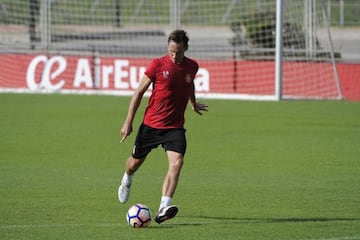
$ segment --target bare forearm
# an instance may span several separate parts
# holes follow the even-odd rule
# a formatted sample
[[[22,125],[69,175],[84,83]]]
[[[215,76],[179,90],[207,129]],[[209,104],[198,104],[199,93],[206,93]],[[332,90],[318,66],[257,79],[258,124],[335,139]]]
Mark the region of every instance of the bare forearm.
[[[190,103],[191,105],[193,109],[196,103],[195,88],[193,83],[192,87],[191,96],[190,94],[189,101]]]
[[[129,105],[127,117],[126,116],[125,123],[132,125],[134,118],[138,108],[139,108],[141,101],[142,97],[139,93],[135,93],[137,94],[134,94],[131,100]]]
[[[126,118],[120,132],[121,138],[122,136],[121,142],[125,140],[128,135],[130,135],[133,129],[133,121],[135,117],[135,115],[138,109],[141,102],[141,100],[145,92],[149,86],[151,82],[151,80],[145,76],[144,76],[141,81],[138,88],[135,92],[129,104],[128,111]]]
[[[193,84],[193,89],[191,90],[193,90],[189,98],[189,101],[191,105],[193,111],[199,114],[200,115],[202,115],[202,111],[208,111],[208,106],[206,104],[198,102],[196,102],[195,91],[194,85]]]

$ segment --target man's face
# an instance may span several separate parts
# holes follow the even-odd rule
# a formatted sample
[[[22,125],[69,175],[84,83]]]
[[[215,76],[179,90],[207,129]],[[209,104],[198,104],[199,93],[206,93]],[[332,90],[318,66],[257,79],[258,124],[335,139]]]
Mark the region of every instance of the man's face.
[[[168,45],[168,49],[169,55],[173,63],[178,64],[182,63],[182,62],[184,58],[184,54],[187,49],[185,48],[183,43],[177,43],[173,41],[170,41]]]

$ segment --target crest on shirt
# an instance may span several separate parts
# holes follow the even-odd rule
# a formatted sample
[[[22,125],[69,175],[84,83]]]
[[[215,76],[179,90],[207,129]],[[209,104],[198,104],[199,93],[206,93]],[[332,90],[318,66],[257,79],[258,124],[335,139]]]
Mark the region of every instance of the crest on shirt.
[[[169,76],[169,71],[163,71],[163,76],[164,78],[168,78]]]
[[[191,74],[186,74],[185,79],[186,82],[189,83],[192,81]]]

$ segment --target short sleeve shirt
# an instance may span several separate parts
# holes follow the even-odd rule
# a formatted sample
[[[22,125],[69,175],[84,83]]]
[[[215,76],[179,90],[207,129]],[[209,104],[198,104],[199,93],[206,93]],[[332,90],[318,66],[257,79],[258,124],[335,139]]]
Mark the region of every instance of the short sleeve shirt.
[[[181,64],[176,64],[171,61],[170,56],[166,55],[164,56],[153,60],[147,68],[144,74],[151,79],[153,89],[145,113],[143,123],[151,127],[160,129],[179,128],[183,128],[185,120],[184,115],[189,98],[192,95],[194,80],[199,67],[197,62],[189,58],[185,57]]]

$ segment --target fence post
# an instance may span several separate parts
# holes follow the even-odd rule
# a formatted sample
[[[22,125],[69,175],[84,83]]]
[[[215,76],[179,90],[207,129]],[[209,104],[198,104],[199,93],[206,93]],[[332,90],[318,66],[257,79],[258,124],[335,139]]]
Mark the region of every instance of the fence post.
[[[171,29],[179,29],[181,25],[181,15],[180,0],[171,0],[170,3],[170,25]]]
[[[283,26],[283,0],[277,0],[276,3],[276,44],[275,65],[275,97],[278,102],[282,99],[282,76],[283,78],[282,71],[283,63],[282,59],[283,45],[283,36],[282,32]]]
[[[339,4],[340,4],[339,10],[340,12],[339,16],[340,14],[340,26],[343,26],[344,24],[344,0],[340,0]]]
[[[40,28],[41,44],[43,48],[48,49],[49,45],[51,42],[51,4],[50,0],[41,0],[40,11]]]

